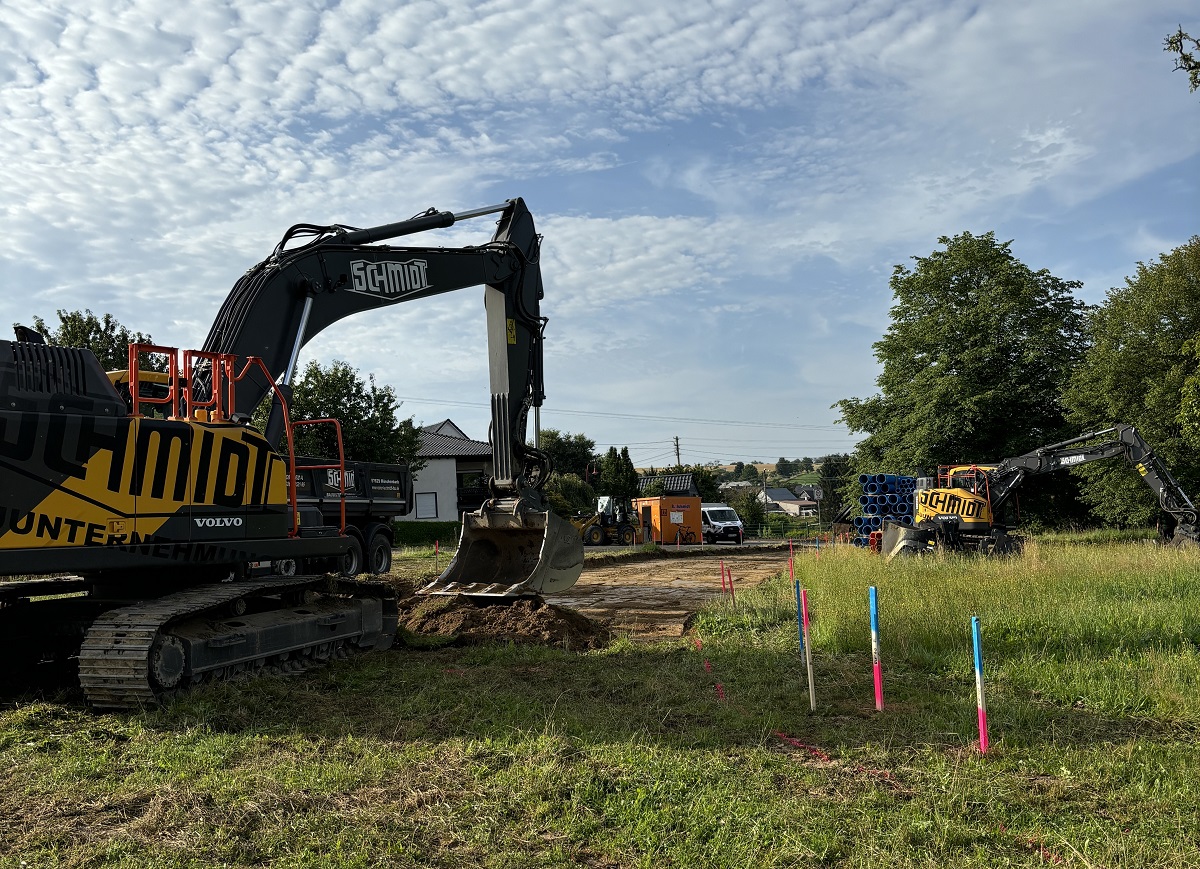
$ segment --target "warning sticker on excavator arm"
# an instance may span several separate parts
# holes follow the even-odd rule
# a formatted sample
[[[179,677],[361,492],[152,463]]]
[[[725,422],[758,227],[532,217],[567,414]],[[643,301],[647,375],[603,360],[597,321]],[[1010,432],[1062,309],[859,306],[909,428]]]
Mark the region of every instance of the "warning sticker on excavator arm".
[[[517,342],[515,319],[509,318],[507,321],[507,341],[509,345],[515,345]]]

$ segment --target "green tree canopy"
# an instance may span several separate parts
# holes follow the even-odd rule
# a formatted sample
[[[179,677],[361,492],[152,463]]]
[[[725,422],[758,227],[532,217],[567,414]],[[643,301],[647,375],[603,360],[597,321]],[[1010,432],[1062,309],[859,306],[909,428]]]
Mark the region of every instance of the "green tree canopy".
[[[345,454],[348,460],[407,463],[415,474],[425,463],[417,458],[421,437],[412,418],[397,420],[396,413],[399,406],[391,386],[377,386],[373,374],[364,380],[356,369],[344,362],[334,361],[327,369],[314,360],[309,363],[294,384],[290,408],[292,420],[332,418],[340,420]],[[337,456],[336,433],[331,425],[302,426],[296,433],[296,450],[301,454],[329,457]]]
[[[896,265],[890,283],[896,301],[891,310],[892,323],[882,339],[872,346],[883,369],[877,380],[881,393],[866,399],[850,398],[835,404],[851,431],[867,433],[852,458],[856,470],[911,472],[949,462],[994,460],[1020,454],[1040,444],[1053,442],[1066,432],[1062,392],[1070,373],[1083,354],[1083,304],[1072,295],[1081,283],[1057,278],[1044,269],[1034,272],[1014,257],[1009,242],[997,242],[992,232],[977,237],[968,232],[938,239],[943,248],[925,257],[914,257],[915,267]]]
[[[831,520],[846,503],[851,494],[855,494],[850,480],[857,481],[857,473],[852,471],[849,454],[833,454],[821,458],[818,479],[818,484],[822,490],[823,498],[820,505],[822,518]]]
[[[573,434],[553,429],[543,429],[540,434],[540,449],[552,459],[554,473],[574,474],[582,479],[587,479],[588,467],[595,459],[595,442],[581,433]]]
[[[693,480],[699,492],[702,502],[709,503],[721,502],[722,498],[719,485],[720,481],[716,472],[715,468],[705,465],[694,465],[686,470],[693,474]]]
[[[735,494],[728,503],[735,510],[742,521],[748,535],[751,529],[759,529],[765,521],[766,511],[765,505],[760,498],[760,491],[755,489],[745,489]]]
[[[1139,263],[1135,275],[1126,279],[1125,287],[1110,289],[1103,304],[1088,314],[1089,350],[1073,376],[1065,397],[1076,434],[1122,422],[1134,425],[1190,495],[1200,480],[1200,362],[1197,355],[1200,326],[1200,235],[1149,264]],[[1112,524],[1151,525],[1158,514],[1157,501],[1135,473],[1121,460],[1084,465],[1075,471],[1085,482],[1081,493],[1096,515]]]
[[[34,316],[33,328],[42,334],[48,344],[66,347],[86,348],[94,353],[106,371],[123,370],[128,367],[128,345],[132,343],[155,343],[149,334],[131,331],[121,324],[110,314],[106,313],[98,318],[90,309],[69,311],[57,310],[59,328],[51,329],[40,316]],[[155,359],[143,360],[143,367],[161,370],[166,367]]]
[[[557,514],[564,517],[571,517],[581,513],[588,515],[595,513],[597,497],[597,492],[578,475],[571,473],[561,473],[555,472],[547,482],[542,491],[552,510]]]
[[[600,472],[596,489],[597,493],[611,496],[621,503],[627,502],[638,494],[638,474],[630,458],[627,447],[623,447],[619,453],[615,446],[611,446],[600,463]]]

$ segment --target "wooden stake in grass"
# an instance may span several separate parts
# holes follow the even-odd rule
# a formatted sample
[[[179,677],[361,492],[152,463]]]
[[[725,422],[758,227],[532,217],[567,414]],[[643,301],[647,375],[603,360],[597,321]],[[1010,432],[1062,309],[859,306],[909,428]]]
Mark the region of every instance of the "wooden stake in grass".
[[[723,597],[727,591],[726,583],[725,568],[724,562],[722,559],[720,562],[720,575],[722,591]]]
[[[875,694],[875,702],[877,711],[883,711],[882,675],[879,630],[877,590],[875,586],[870,586],[869,591],[869,602],[874,686]]]
[[[728,570],[728,587],[731,604],[736,605],[736,604],[731,566]]]
[[[438,569],[439,545],[439,541],[435,539],[435,573]]]
[[[979,750],[981,754],[986,753],[988,746],[988,736],[986,703],[984,687],[980,618],[972,617],[971,623],[973,640],[979,738]]]

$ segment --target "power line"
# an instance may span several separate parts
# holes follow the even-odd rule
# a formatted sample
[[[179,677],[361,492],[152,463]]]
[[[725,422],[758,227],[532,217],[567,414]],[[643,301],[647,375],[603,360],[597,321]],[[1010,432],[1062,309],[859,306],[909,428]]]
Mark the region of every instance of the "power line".
[[[549,409],[542,407],[542,416],[557,414],[667,422],[698,423],[716,425],[824,431],[847,431],[843,425],[817,425],[794,423],[722,420],[718,419],[632,414],[604,411],[591,411],[556,408]],[[470,402],[403,396],[396,396],[396,400],[419,402],[428,404],[480,408],[490,408],[489,404],[478,402]]]

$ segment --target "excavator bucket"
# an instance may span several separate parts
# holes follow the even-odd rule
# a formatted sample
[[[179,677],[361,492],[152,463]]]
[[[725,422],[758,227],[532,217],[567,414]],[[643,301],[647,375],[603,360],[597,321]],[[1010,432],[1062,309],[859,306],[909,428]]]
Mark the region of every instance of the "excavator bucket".
[[[465,514],[458,551],[446,569],[436,580],[420,590],[422,594],[457,595],[506,598],[562,592],[573,586],[581,574],[584,561],[583,544],[578,530],[569,522],[548,511],[513,511],[484,508],[477,512]]]
[[[927,552],[931,537],[930,532],[888,520],[884,524],[881,546],[881,553],[887,561],[898,555],[909,555]]]

